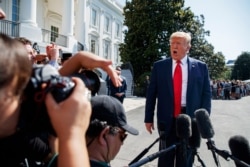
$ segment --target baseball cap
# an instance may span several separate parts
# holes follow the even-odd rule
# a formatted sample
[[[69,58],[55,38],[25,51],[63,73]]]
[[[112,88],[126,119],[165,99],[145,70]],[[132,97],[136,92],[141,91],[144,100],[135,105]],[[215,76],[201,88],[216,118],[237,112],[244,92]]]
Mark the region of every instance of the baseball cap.
[[[127,122],[124,108],[122,104],[122,103],[115,98],[107,95],[99,95],[91,98],[92,111],[91,120],[97,119],[101,121],[106,121],[108,125],[113,126],[119,127],[123,129],[129,133],[133,135],[137,135],[139,134],[138,130],[127,124]]]

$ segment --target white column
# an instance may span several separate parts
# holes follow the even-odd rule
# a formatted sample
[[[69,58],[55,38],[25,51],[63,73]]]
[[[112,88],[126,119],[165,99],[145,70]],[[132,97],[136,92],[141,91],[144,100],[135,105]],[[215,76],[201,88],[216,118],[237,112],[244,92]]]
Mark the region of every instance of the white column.
[[[112,47],[111,52],[115,51],[114,50],[113,48],[115,48],[113,46],[115,42],[113,41],[117,41],[115,39],[115,34],[116,30],[115,32],[116,28],[116,19],[113,15],[112,18],[112,22],[111,26],[112,24],[111,38],[111,43]],[[116,60],[116,55],[114,54],[112,54],[111,59],[115,64],[116,67],[117,63],[115,60]]]
[[[63,35],[69,36],[73,36],[73,32],[74,18],[74,0],[63,0],[63,10],[61,11],[64,11],[62,15],[62,31]]]
[[[29,25],[37,27],[36,18],[36,14],[37,0],[21,0],[20,3],[20,22],[23,23],[29,24]]]
[[[86,26],[85,28],[86,22],[85,24],[86,20],[86,16],[87,14],[86,9],[86,5],[85,0],[78,0],[78,3],[76,5],[77,7],[76,12],[77,10],[76,15],[75,32],[76,39],[80,42],[85,45],[86,41],[85,42],[86,36],[85,36],[86,34]],[[89,17],[89,14],[88,15]]]
[[[104,38],[103,32],[104,28],[103,30],[104,20],[104,11],[102,8],[100,11],[100,15],[99,20],[100,18],[99,25],[99,29],[98,27],[99,31],[99,39],[100,43],[99,48],[100,48],[99,52],[99,56],[104,57],[104,45],[105,47],[104,43],[104,39],[103,36]]]
[[[37,17],[37,0],[20,0],[20,36],[28,38],[29,40],[37,42],[37,41],[41,41],[42,37],[42,35],[41,28],[39,28],[36,21]]]

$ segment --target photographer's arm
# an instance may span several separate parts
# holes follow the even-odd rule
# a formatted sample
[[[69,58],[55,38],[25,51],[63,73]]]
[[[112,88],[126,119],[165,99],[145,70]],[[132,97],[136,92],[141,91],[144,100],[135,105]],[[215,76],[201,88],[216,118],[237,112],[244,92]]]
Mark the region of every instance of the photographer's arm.
[[[79,71],[82,68],[89,69],[93,69],[98,67],[104,70],[110,77],[115,86],[121,86],[121,82],[116,70],[112,67],[112,61],[110,60],[105,59],[90,52],[84,51],[80,51],[69,59],[59,70],[59,73],[64,76],[68,76],[74,73]]]
[[[89,159],[86,146],[85,135],[86,131],[88,127],[91,113],[91,107],[90,103],[84,93],[86,89],[81,79],[77,78],[72,78],[76,85],[71,95],[65,100],[59,103],[56,103],[51,94],[48,94],[46,98],[46,104],[50,118],[52,124],[54,129],[55,130],[59,140],[59,147],[58,166],[61,167],[80,167],[84,166],[89,167]]]

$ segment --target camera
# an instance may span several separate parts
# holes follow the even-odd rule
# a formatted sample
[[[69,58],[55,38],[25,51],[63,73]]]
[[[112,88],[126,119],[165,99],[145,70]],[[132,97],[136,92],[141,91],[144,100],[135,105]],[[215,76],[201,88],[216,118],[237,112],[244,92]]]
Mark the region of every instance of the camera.
[[[75,84],[70,77],[78,77],[82,79],[86,86],[91,92],[92,96],[96,94],[99,90],[100,86],[100,82],[99,78],[95,72],[88,70],[83,70],[82,72],[74,74],[71,76],[61,76],[55,68],[48,64],[49,65],[34,65],[31,77],[25,89],[23,94],[23,98],[20,107],[20,112],[19,123],[18,128],[23,131],[35,133],[38,132],[47,132],[55,134],[51,124],[49,118],[44,100],[47,93],[50,92],[54,98],[56,102],[60,102],[66,99],[72,92],[74,88]]]

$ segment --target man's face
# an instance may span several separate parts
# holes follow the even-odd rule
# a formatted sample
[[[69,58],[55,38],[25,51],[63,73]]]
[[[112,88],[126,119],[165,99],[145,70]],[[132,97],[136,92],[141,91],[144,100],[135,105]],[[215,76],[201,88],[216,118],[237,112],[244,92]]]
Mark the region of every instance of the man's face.
[[[171,56],[174,60],[180,60],[188,53],[190,48],[186,40],[184,39],[186,38],[177,37],[173,37],[170,42],[170,46]]]
[[[113,160],[118,153],[121,147],[121,146],[126,138],[127,136],[126,132],[124,130],[120,129],[113,135],[109,135],[109,141],[107,141],[107,142],[111,143],[107,145],[109,145],[109,159],[112,160]]]
[[[36,56],[31,45],[27,44],[26,43],[25,47],[28,53],[28,56],[29,60],[33,63],[31,64],[35,63],[35,56]]]

